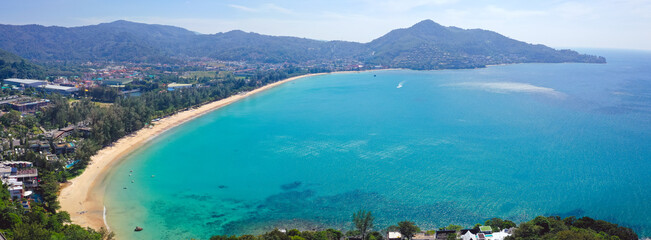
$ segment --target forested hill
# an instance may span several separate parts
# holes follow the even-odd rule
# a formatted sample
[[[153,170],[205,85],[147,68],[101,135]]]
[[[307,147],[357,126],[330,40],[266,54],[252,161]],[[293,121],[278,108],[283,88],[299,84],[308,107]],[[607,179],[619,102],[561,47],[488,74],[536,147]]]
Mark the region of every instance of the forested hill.
[[[17,78],[41,78],[45,77],[45,72],[43,67],[37,65],[29,62],[22,58],[12,53],[0,49],[0,80],[3,79],[16,77]]]
[[[0,48],[7,50],[29,59],[41,61],[92,61],[103,60],[145,62],[173,62],[186,57],[209,57],[221,60],[243,61],[267,63],[323,63],[327,64],[357,62],[368,64],[418,69],[465,68],[481,67],[490,64],[540,62],[577,62],[600,63],[606,62],[603,57],[585,55],[569,50],[557,50],[541,45],[534,45],[511,39],[494,32],[478,29],[467,30],[454,27],[444,27],[430,20],[423,21],[409,28],[395,30],[367,44],[341,41],[323,41],[293,37],[284,37],[264,35],[236,30],[224,33],[210,34],[198,34],[185,29],[171,26],[136,23],[121,20],[109,23],[88,26],[67,28],[61,27],[48,27],[37,25],[0,25]]]
[[[455,27],[444,27],[430,20],[426,20],[406,29],[396,29],[366,45],[375,52],[374,57],[369,60],[375,63],[397,67],[416,69],[437,69],[479,67],[492,64],[519,63],[529,63],[533,62],[548,63],[571,62],[604,63],[606,58],[580,54],[571,50],[556,50],[540,44],[534,45],[512,39],[491,31],[476,29],[467,30]]]

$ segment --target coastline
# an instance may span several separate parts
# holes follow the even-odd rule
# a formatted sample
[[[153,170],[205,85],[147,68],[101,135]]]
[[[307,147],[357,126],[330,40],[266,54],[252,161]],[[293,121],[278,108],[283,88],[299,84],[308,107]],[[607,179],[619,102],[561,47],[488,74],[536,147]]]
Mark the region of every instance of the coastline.
[[[81,175],[69,181],[63,185],[59,195],[61,210],[69,212],[72,223],[98,230],[102,227],[108,228],[107,224],[104,219],[105,208],[103,204],[105,181],[112,167],[133,151],[166,131],[205,114],[245,98],[297,79],[328,74],[332,73],[313,73],[289,78],[255,89],[244,94],[237,94],[226,98],[173,114],[158,121],[151,127],[146,127],[122,138],[111,145],[100,150],[91,158],[91,162]],[[331,72],[335,73],[346,73],[344,72]]]

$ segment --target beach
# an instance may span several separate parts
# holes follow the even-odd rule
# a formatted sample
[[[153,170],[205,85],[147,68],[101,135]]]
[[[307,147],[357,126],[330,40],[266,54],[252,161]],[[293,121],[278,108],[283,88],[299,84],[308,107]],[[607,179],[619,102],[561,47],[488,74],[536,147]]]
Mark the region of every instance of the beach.
[[[63,185],[59,198],[62,211],[67,211],[70,215],[72,223],[98,230],[102,227],[108,228],[103,217],[105,209],[103,205],[105,180],[112,167],[130,153],[164,132],[202,115],[255,94],[297,79],[326,74],[328,73],[318,73],[298,76],[279,81],[245,93],[237,94],[227,98],[205,104],[201,106],[183,111],[157,121],[150,127],[146,127],[119,140],[111,145],[104,148],[91,158],[91,162],[82,174]]]

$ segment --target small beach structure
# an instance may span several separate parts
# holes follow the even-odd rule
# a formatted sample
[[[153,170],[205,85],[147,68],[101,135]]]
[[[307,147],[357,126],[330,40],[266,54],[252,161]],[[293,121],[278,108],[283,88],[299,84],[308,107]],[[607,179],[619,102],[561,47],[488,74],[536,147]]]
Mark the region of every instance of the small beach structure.
[[[387,235],[387,239],[390,240],[401,240],[402,238],[402,236],[400,232],[388,232]]]

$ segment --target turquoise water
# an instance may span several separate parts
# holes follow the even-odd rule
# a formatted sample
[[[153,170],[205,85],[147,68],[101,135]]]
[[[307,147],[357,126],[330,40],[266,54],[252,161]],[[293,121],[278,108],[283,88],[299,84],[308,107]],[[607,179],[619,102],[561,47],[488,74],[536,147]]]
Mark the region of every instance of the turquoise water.
[[[107,220],[119,237],[130,239],[207,239],[210,235],[257,233],[277,227],[311,229],[325,226],[350,230],[351,213],[360,209],[373,211],[378,229],[408,218],[425,230],[450,224],[470,226],[492,217],[500,217],[518,221],[528,220],[538,215],[585,215],[630,226],[643,236],[651,236],[651,68],[651,52],[594,51],[589,53],[605,55],[609,64],[519,64],[470,70],[414,71],[399,70],[317,76],[295,81],[238,102],[169,131],[131,155],[109,175],[106,196]],[[142,226],[145,231],[133,233],[134,226]]]

